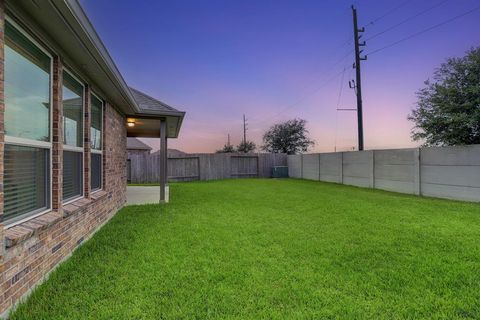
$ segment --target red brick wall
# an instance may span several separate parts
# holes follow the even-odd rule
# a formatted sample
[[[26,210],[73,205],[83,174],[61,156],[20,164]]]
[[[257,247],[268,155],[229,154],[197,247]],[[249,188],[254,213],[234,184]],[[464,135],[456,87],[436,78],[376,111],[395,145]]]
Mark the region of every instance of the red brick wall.
[[[66,205],[62,204],[62,185],[63,141],[61,97],[62,57],[55,57],[52,79],[53,111],[52,126],[53,130],[52,149],[52,211],[7,229],[2,225],[3,199],[4,101],[4,83],[3,79],[4,61],[3,39],[4,35],[4,0],[0,0],[0,315],[4,313],[24,296],[64,259],[114,215],[126,203],[126,119],[107,102],[104,108],[103,190],[90,194],[90,175],[89,137],[90,111],[89,84],[85,97],[85,169],[84,181],[85,189],[85,197]]]
[[[52,186],[51,190],[52,194],[52,209],[60,213],[62,212],[63,189],[63,129],[62,86],[63,81],[62,64],[61,59],[57,56],[53,58],[52,105],[52,181]]]
[[[120,201],[116,206],[123,206],[126,200],[126,185],[127,181],[126,172],[126,161],[127,157],[126,144],[127,139],[126,126],[126,118],[122,116],[107,102],[105,107],[104,126],[104,146],[103,159],[104,163],[103,182],[103,187],[107,192],[116,194],[116,199],[113,201]]]
[[[4,144],[4,0],[0,0],[0,241],[4,240],[4,228],[2,224],[3,218],[4,190],[3,192],[3,166]],[[2,282],[2,269],[1,265],[3,260],[4,250],[4,246],[0,244],[0,282]],[[2,302],[2,297],[0,295],[0,306]],[[2,292],[0,287],[0,293]]]
[[[103,224],[111,218],[126,202],[126,135],[125,118],[107,103],[105,108],[104,173],[104,190],[92,193],[89,199],[84,198],[63,207],[62,214],[55,211],[31,220],[18,226],[6,230],[7,247],[2,261],[0,265],[0,314],[10,307],[32,288],[50,271],[61,261],[65,258]]]

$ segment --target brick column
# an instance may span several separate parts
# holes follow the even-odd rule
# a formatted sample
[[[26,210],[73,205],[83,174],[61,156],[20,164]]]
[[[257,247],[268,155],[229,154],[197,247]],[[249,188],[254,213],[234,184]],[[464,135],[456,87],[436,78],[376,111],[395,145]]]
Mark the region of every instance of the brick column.
[[[2,270],[2,265],[4,253],[4,228],[2,224],[3,220],[4,202],[4,190],[3,186],[4,168],[4,100],[4,11],[5,7],[4,4],[4,0],[0,0],[0,270]],[[2,279],[0,275],[0,283]]]
[[[63,68],[61,59],[57,55],[53,60],[52,103],[52,135],[53,133],[52,140],[52,209],[62,214],[63,188],[63,121],[62,92],[63,74],[62,72]]]
[[[84,104],[84,197],[89,199],[91,190],[90,181],[90,132],[91,121],[90,117],[91,109],[91,97],[90,99],[91,90],[89,84],[85,85]]]
[[[102,148],[102,168],[101,172],[102,172],[101,188],[106,191],[111,188],[107,188],[106,180],[107,162],[107,143],[106,139],[107,135],[106,136],[107,120],[107,110],[110,111],[110,106],[108,102],[104,101],[103,103],[102,118],[102,142],[101,140]],[[111,146],[109,152],[110,154],[112,151]]]

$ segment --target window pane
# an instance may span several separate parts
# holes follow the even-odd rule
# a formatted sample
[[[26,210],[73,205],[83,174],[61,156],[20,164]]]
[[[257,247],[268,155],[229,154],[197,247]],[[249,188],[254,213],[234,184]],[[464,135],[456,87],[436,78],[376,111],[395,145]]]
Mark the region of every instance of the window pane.
[[[101,188],[102,166],[102,155],[100,154],[95,153],[91,153],[91,191],[96,190]]]
[[[102,102],[95,96],[91,94],[91,148],[94,149],[101,150],[102,146]]]
[[[82,171],[83,164],[82,166],[83,161],[82,160],[83,155],[81,152],[77,152],[63,151],[63,199],[66,200],[75,198],[83,194],[82,189],[82,176],[83,170]]]
[[[64,144],[71,146],[82,147],[83,145],[83,86],[68,73],[64,71],[63,74],[63,112],[64,120],[63,124],[64,134]]]
[[[43,210],[49,206],[50,193],[49,186],[49,149],[19,146],[5,145],[4,164],[4,200],[5,220],[16,220]]]
[[[49,119],[50,117],[50,67],[51,59],[9,23],[5,22],[5,124],[5,135],[43,141],[50,141]]]

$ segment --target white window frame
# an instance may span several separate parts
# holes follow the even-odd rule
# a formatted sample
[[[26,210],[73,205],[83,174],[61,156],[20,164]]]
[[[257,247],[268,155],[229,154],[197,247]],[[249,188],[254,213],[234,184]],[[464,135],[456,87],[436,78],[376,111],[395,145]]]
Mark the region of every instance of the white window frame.
[[[17,217],[15,217],[8,220],[4,221],[5,228],[9,228],[44,214],[51,211],[53,198],[52,191],[53,167],[52,160],[53,150],[52,152],[53,146],[52,140],[53,136],[53,127],[52,123],[53,117],[53,56],[41,45],[10,17],[6,15],[4,21],[9,23],[38,48],[50,58],[49,97],[50,95],[49,108],[49,142],[23,138],[5,135],[5,145],[25,146],[29,147],[40,148],[49,150],[49,162],[48,166],[49,170],[49,185],[48,192],[49,190],[48,201],[48,206],[44,208],[39,208],[38,212],[34,211],[30,216],[28,212]]]
[[[85,129],[84,117],[85,111],[85,100],[86,94],[85,85],[83,81],[82,81],[66,67],[63,67],[63,71],[67,73],[79,83],[83,86],[82,97],[82,147],[72,146],[63,143],[63,151],[61,152],[68,151],[82,153],[82,169],[81,180],[82,184],[81,193],[79,196],[74,197],[70,199],[63,200],[63,185],[62,188],[62,200],[63,206],[78,200],[84,197],[84,191],[85,187],[84,182],[85,163],[84,159]],[[63,89],[63,76],[62,78],[62,91]],[[64,141],[64,137],[62,135],[62,142]],[[63,100],[62,102],[62,112],[63,110]],[[63,161],[63,154],[62,156],[62,163]],[[62,117],[62,122],[64,120]],[[63,132],[64,135],[64,129]],[[63,163],[62,166],[63,169]]]
[[[104,133],[104,100],[98,96],[95,92],[91,91],[90,90],[91,95],[95,96],[101,103],[101,148],[100,150],[91,148],[91,139],[92,137],[90,135],[90,153],[100,154],[101,158],[100,165],[100,187],[95,189],[91,189],[92,194],[99,191],[103,190],[103,161],[104,137],[103,139]],[[90,189],[91,187],[91,175],[92,171],[91,164],[91,155],[90,158]],[[90,122],[90,126],[89,130],[91,130],[91,120]],[[92,113],[90,111],[90,118]],[[91,102],[90,100],[90,104],[91,106]]]

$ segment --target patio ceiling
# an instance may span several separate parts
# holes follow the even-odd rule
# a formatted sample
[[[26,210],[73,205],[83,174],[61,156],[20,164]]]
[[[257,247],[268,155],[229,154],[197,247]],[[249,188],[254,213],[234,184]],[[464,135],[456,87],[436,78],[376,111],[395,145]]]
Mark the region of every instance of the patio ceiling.
[[[127,117],[127,137],[157,138],[161,137],[160,136],[160,123],[161,119],[159,118],[130,117]],[[181,119],[177,117],[167,117],[163,119],[165,119],[167,124],[167,138],[174,138],[178,137],[178,131],[180,127],[180,123]],[[133,126],[130,124],[133,123]]]
[[[140,111],[130,115],[127,118],[127,137],[160,137],[160,120],[166,120],[166,138],[174,138],[178,137],[179,132],[185,113],[176,109],[173,107],[136,89],[130,87],[130,90],[140,110]]]

